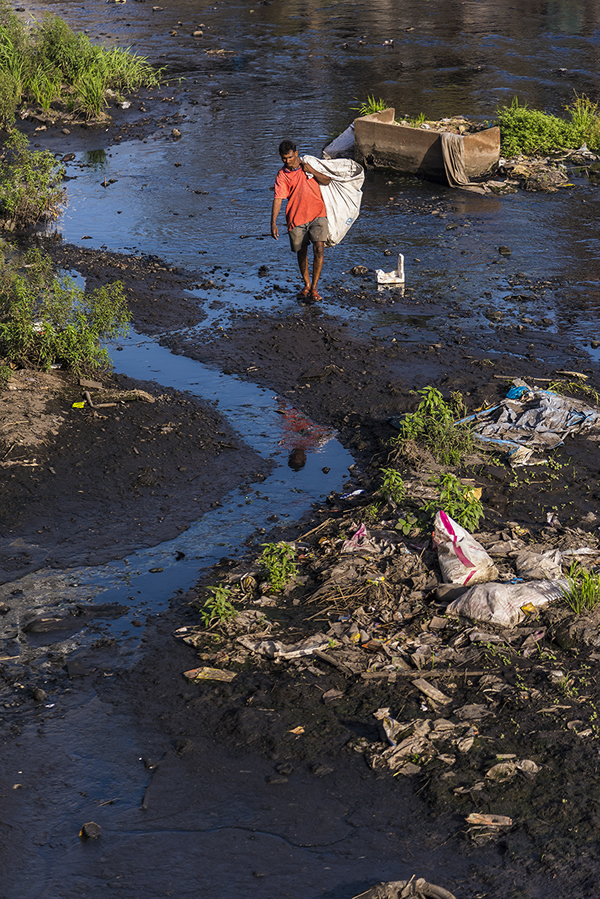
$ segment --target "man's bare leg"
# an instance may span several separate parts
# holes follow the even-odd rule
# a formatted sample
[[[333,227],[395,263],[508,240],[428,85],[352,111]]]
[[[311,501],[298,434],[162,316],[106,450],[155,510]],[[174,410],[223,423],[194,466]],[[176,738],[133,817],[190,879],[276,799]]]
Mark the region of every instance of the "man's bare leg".
[[[322,271],[324,259],[324,241],[318,241],[313,244],[313,252],[314,256],[313,263],[313,273],[311,287],[311,291],[316,292],[319,279]]]
[[[308,245],[300,249],[297,254],[299,268],[304,281],[306,290],[311,288],[311,284],[309,272],[308,257]]]

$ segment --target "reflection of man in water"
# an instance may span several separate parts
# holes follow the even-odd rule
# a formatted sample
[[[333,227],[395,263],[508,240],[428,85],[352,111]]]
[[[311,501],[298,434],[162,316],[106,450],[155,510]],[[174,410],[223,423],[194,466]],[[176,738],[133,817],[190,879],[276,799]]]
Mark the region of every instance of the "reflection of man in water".
[[[274,197],[271,216],[271,234],[277,241],[279,233],[276,221],[283,199],[287,200],[285,213],[291,248],[297,255],[300,271],[305,285],[298,295],[298,299],[321,300],[317,287],[324,260],[324,243],[328,235],[328,226],[325,207],[319,185],[329,184],[330,178],[317,172],[310,164],[301,161],[295,144],[289,140],[283,140],[279,147],[279,152],[284,165],[279,171],[275,180]],[[312,281],[309,274],[308,253],[309,242],[313,245],[313,264]]]
[[[290,454],[288,461],[288,466],[296,472],[301,470],[306,463],[307,458],[305,450],[301,448],[295,448]]]

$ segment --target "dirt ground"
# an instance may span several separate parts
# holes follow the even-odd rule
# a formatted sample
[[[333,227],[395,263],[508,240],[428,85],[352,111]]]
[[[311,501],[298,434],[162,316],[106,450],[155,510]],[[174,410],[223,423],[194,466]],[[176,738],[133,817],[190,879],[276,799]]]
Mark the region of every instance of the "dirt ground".
[[[103,674],[112,668],[104,650],[86,652],[76,666],[36,672],[23,693],[23,671],[17,684],[9,666],[0,662],[9,713],[4,730],[6,752],[38,707],[33,690],[83,690],[93,684],[105,702],[126,710],[160,742],[157,734],[172,735],[175,756],[191,778],[206,763],[206,742],[267,761],[267,782],[284,784],[298,776],[342,778],[344,791],[366,781],[373,796],[390,793],[401,803],[425,803],[437,844],[451,845],[475,867],[456,894],[465,897],[544,897],[583,897],[595,895],[594,855],[598,831],[597,669],[600,659],[593,641],[572,640],[569,621],[542,615],[509,635],[488,627],[477,641],[464,623],[449,623],[436,649],[462,646],[456,673],[430,661],[422,676],[449,698],[447,707],[426,699],[410,677],[381,670],[381,643],[360,637],[362,658],[356,670],[321,659],[279,664],[245,654],[227,636],[187,645],[171,635],[179,627],[198,634],[200,586],[175,604],[147,637],[141,660],[108,684]],[[182,395],[117,376],[102,377],[102,386],[87,389],[94,404],[78,408],[87,388],[63,372],[17,372],[2,396],[2,569],[5,582],[40,567],[97,563],[174,536],[243,478],[261,477],[266,468],[210,407]],[[351,485],[367,492],[350,507],[335,494],[305,521],[272,536],[300,541],[304,580],[271,611],[278,638],[293,643],[318,631],[327,635],[334,622],[355,616],[366,630],[401,608],[402,640],[418,640],[444,610],[434,594],[440,578],[432,553],[420,551],[418,567],[394,579],[386,563],[377,569],[405,599],[382,602],[379,593],[362,595],[360,602],[322,608],[310,598],[321,583],[316,561],[325,553],[321,540],[338,546],[362,520],[378,530],[367,512],[379,486],[377,468],[386,461],[388,441],[396,432],[388,419],[415,407],[414,389],[431,383],[446,394],[460,389],[470,410],[500,398],[514,375],[545,384],[573,361],[548,334],[513,336],[525,351],[516,372],[513,354],[486,352],[464,339],[441,346],[390,343],[354,334],[351,327],[299,306],[297,314],[272,319],[251,315],[235,321],[226,334],[200,346],[182,336],[167,341],[172,348],[274,389],[319,423],[333,425],[358,462]],[[555,466],[513,471],[500,458],[478,454],[461,473],[482,487],[486,533],[507,540],[526,532],[529,545],[556,546],[560,537],[593,542],[597,496],[597,443],[581,436],[554,452]],[[94,285],[119,277],[131,292],[135,327],[149,333],[190,325],[203,316],[182,291],[203,275],[172,271],[159,260],[134,259],[55,245],[52,252],[59,265],[77,267]],[[471,751],[414,751],[409,760],[415,769],[397,776],[373,759],[386,748],[374,711],[384,709],[403,722],[443,721],[477,705],[473,720],[458,717],[473,736]],[[183,670],[208,664],[237,672],[232,683],[185,682]],[[241,570],[254,564],[260,548],[250,548],[241,569],[225,558],[205,581],[235,584]],[[496,762],[532,762],[538,772],[532,779],[518,771],[493,784],[485,774]],[[466,817],[474,813],[505,815],[512,823],[503,827],[467,826]],[[542,629],[533,657],[524,650],[525,639]],[[588,365],[588,385],[598,388],[598,374]],[[253,607],[253,597],[237,597],[243,608]],[[558,523],[548,527],[547,512],[555,513]],[[420,840],[416,826],[406,840]],[[152,683],[152,704],[143,698]]]

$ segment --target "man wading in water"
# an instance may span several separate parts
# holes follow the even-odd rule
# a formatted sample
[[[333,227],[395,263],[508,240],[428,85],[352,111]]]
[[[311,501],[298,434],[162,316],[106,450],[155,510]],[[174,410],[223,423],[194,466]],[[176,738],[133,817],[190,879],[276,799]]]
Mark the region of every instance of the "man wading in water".
[[[284,165],[278,172],[275,182],[271,219],[271,234],[274,239],[279,239],[279,231],[276,222],[283,199],[287,200],[285,213],[292,252],[297,253],[298,263],[305,285],[298,295],[299,299],[316,301],[321,299],[317,287],[324,260],[324,243],[328,236],[328,227],[325,207],[319,185],[328,185],[331,179],[317,172],[310,164],[301,162],[295,144],[289,140],[283,140],[279,147],[279,153]],[[309,242],[313,244],[313,265],[312,282],[309,275],[308,252]]]

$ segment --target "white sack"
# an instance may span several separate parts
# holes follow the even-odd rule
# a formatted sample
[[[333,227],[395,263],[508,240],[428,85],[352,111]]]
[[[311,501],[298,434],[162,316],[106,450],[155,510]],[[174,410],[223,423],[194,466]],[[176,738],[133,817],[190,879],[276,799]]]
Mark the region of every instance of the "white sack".
[[[316,171],[331,178],[330,184],[320,186],[327,213],[329,235],[324,244],[329,247],[337,245],[343,238],[358,216],[362,199],[362,187],[364,180],[364,170],[358,163],[350,159],[336,159],[324,160],[308,155],[303,157],[302,161],[310,164]]]
[[[498,571],[493,561],[481,544],[477,541],[445,512],[441,510],[435,515],[433,542],[438,551],[438,559],[444,582],[465,586],[493,580],[499,576]]]
[[[560,578],[562,574],[561,558],[562,554],[559,550],[553,549],[543,553],[536,553],[531,551],[525,550],[518,553],[515,560],[517,572],[518,576],[528,580],[555,580]]]
[[[561,598],[563,589],[567,587],[567,581],[563,579],[558,581],[542,581],[512,584],[496,583],[481,584],[473,587],[449,605],[446,610],[446,614],[494,624],[506,627],[514,627],[527,616],[522,610],[524,606],[541,607],[553,600]]]

